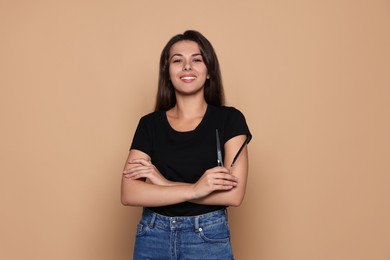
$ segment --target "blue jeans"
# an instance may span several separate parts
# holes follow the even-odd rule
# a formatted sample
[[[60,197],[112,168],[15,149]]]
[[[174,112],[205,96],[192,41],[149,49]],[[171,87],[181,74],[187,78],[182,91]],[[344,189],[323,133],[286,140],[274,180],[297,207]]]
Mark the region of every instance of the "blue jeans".
[[[138,225],[136,235],[133,260],[140,260],[154,259],[169,260],[229,260],[233,259],[232,249],[230,241],[230,231],[228,225],[226,211],[220,210],[209,213],[203,215],[186,217],[170,217],[157,214],[144,208],[141,220]]]

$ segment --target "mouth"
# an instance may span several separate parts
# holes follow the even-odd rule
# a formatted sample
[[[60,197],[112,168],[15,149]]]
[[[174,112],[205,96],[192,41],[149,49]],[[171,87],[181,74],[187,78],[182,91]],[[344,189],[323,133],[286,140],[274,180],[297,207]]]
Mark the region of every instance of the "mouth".
[[[197,77],[194,75],[184,75],[180,77],[181,80],[185,82],[191,82],[195,80],[196,80]]]
[[[182,80],[193,80],[197,78],[195,77],[188,76],[184,77],[181,77]]]

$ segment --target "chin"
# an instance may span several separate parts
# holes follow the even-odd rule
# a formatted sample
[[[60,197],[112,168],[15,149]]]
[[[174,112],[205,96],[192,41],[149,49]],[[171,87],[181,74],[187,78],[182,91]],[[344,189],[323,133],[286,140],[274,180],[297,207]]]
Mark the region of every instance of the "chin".
[[[193,89],[175,89],[177,94],[183,95],[187,96],[194,95],[202,93],[203,95],[204,89],[202,86],[201,88]]]

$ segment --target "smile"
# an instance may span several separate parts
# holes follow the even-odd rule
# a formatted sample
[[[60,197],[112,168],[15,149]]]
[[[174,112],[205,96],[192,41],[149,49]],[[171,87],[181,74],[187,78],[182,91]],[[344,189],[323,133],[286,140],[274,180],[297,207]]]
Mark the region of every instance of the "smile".
[[[194,76],[183,76],[185,77],[180,77],[180,79],[185,80],[194,80],[197,78]]]

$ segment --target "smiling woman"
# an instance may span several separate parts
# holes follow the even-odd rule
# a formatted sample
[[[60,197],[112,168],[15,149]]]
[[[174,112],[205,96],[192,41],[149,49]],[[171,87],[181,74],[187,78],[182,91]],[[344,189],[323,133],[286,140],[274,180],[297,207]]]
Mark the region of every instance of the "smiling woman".
[[[176,105],[176,95],[173,83],[172,85],[170,72],[173,58],[180,57],[180,53],[173,52],[173,47],[178,43],[186,43],[194,49],[192,54],[196,54],[200,53],[202,55],[197,55],[196,58],[201,59],[202,63],[206,66],[208,75],[207,79],[204,83],[204,98],[207,103],[217,106],[220,106],[224,104],[224,94],[219,63],[216,54],[210,42],[202,35],[198,32],[194,31],[187,31],[183,34],[177,35],[171,38],[164,48],[161,54],[160,63],[159,79],[157,96],[155,110],[168,110]],[[183,67],[183,63],[177,62]],[[196,59],[192,60],[195,62]]]
[[[233,259],[229,228],[226,213],[227,206],[239,206],[244,198],[248,169],[247,151],[245,146],[238,159],[234,158],[244,143],[249,142],[251,134],[242,113],[235,108],[223,106],[224,102],[223,89],[218,61],[213,48],[207,39],[197,31],[186,31],[185,33],[174,36],[163,49],[160,61],[160,72],[155,111],[141,118],[134,137],[122,176],[122,204],[145,207],[138,226],[133,259]],[[230,165],[236,159],[234,166],[228,167],[220,166],[217,156],[217,142],[222,144],[221,151],[225,165]],[[219,134],[216,141],[216,129]]]

